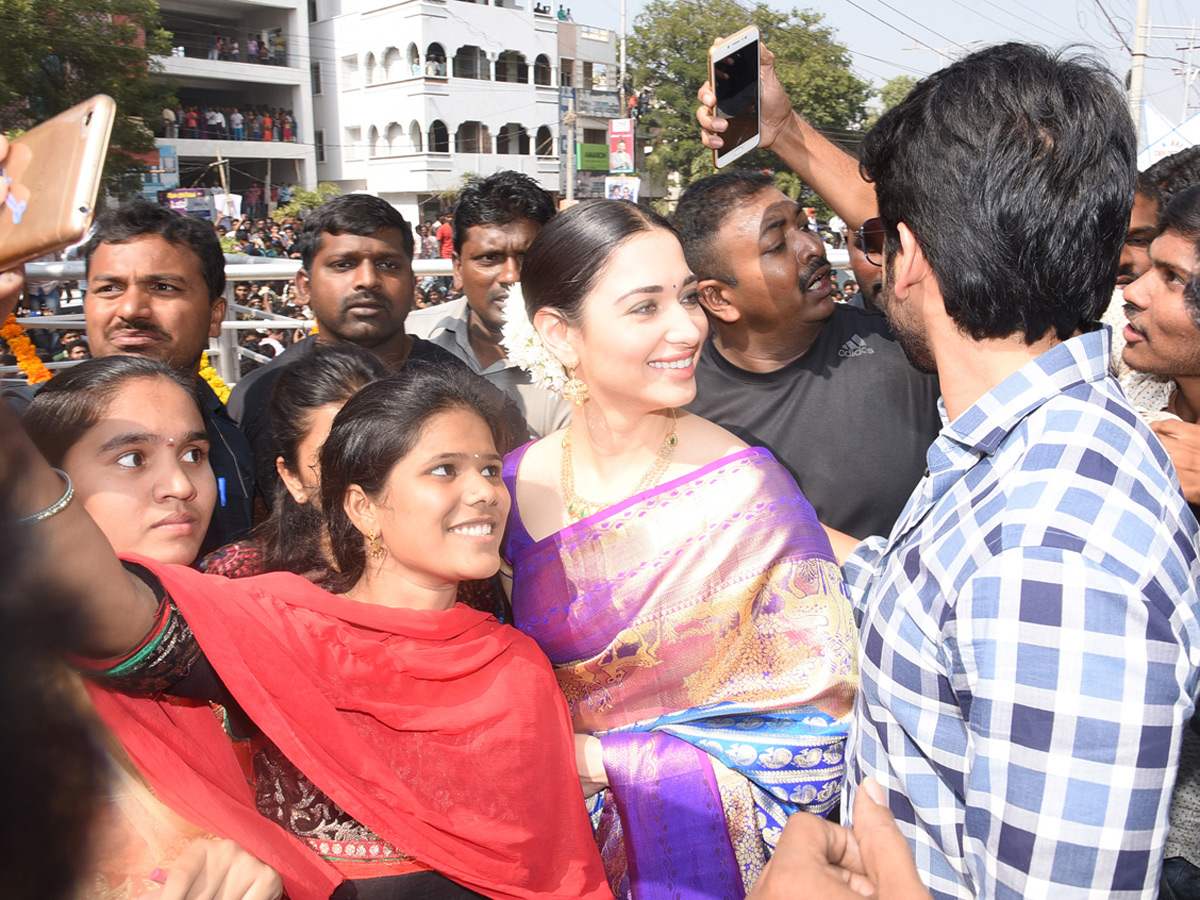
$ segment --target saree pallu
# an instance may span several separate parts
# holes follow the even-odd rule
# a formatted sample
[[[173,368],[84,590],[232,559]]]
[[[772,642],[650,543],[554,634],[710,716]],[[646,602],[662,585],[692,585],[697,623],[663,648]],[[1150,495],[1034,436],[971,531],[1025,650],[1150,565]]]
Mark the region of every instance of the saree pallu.
[[[845,588],[826,535],[788,472],[764,449],[752,447],[615,505],[535,543],[524,529],[514,503],[505,549],[513,567],[514,622],[547,652],[569,705],[576,732],[600,735],[610,786],[589,804],[609,879],[616,895],[649,898],[742,898],[758,877],[788,815],[802,809],[824,815],[836,804],[844,774],[843,747],[857,683],[856,633]],[[506,459],[505,478],[513,490],[524,447]]]

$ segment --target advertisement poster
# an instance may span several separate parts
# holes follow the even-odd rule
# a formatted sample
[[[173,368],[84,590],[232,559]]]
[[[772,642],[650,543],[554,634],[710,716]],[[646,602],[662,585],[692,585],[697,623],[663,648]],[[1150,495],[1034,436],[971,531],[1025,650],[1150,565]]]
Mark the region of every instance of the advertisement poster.
[[[609,171],[613,173],[633,173],[635,169],[633,154],[634,145],[633,122],[632,118],[610,119],[609,136]]]
[[[605,178],[604,196],[609,199],[625,200],[636,203],[639,197],[640,181],[639,177],[623,176],[609,176]]]

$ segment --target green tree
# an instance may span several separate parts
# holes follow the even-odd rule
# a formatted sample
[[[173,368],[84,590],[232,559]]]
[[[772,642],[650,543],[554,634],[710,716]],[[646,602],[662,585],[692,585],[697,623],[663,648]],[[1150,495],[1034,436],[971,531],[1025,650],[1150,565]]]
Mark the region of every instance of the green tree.
[[[0,0],[0,23],[7,45],[0,59],[0,110],[4,110],[3,128],[31,127],[98,93],[108,94],[117,102],[117,115],[105,169],[105,190],[121,198],[137,191],[146,165],[137,156],[154,151],[154,137],[146,122],[156,123],[166,102],[173,102],[170,87],[148,77],[160,68],[156,58],[170,53],[170,34],[161,28],[157,0]]]
[[[702,144],[694,114],[699,88],[707,78],[707,51],[715,37],[732,34],[750,23],[759,27],[766,45],[775,53],[780,80],[796,108],[815,126],[850,149],[857,145],[871,86],[850,72],[850,54],[817,12],[795,10],[780,12],[759,1],[749,9],[729,0],[651,0],[634,22],[628,46],[635,85],[653,88],[654,100],[639,124],[639,130],[656,129],[646,164],[652,175],[665,176],[676,172],[683,186],[713,173],[712,154]],[[777,169],[780,162],[770,151],[752,151],[737,164],[745,168]],[[810,202],[816,198],[809,192],[802,198]]]
[[[905,99],[917,82],[914,76],[900,75],[890,79],[876,92],[879,99],[880,107],[877,112],[872,113],[863,126],[866,131],[875,124],[882,115]]]
[[[314,191],[297,186],[292,186],[292,198],[290,202],[276,208],[272,214],[273,221],[281,221],[290,217],[303,217],[329,200],[341,195],[341,188],[336,184],[329,182],[320,182]]]

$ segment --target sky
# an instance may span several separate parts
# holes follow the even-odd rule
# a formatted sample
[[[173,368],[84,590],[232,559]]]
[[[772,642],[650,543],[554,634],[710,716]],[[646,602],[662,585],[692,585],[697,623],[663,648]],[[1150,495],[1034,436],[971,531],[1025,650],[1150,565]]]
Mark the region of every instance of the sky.
[[[856,75],[878,86],[895,75],[923,76],[939,68],[953,57],[985,44],[1014,40],[1046,44],[1053,47],[1079,43],[1093,48],[1123,79],[1131,67],[1137,0],[920,0],[798,0],[794,3],[769,0],[778,9],[809,8],[821,14],[853,56]],[[1196,44],[1191,64],[1200,68],[1200,6],[1192,0],[1150,0],[1151,37],[1147,49],[1145,96],[1171,122],[1179,123],[1184,103],[1184,77],[1171,71],[1184,68],[1178,46]],[[620,0],[577,0],[572,16],[579,22],[618,29]],[[1200,79],[1193,79],[1189,93],[1191,113],[1200,112]],[[630,25],[645,0],[627,0]],[[1194,41],[1189,33],[1193,23],[1196,27]]]

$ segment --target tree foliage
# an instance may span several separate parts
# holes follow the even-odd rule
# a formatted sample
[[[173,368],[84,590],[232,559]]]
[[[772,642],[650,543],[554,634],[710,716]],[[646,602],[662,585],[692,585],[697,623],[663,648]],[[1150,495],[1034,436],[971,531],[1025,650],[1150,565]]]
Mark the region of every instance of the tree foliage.
[[[5,53],[0,57],[0,114],[5,128],[33,126],[100,92],[116,100],[118,117],[114,125],[110,150],[105,169],[105,189],[118,197],[137,191],[145,165],[135,156],[154,150],[154,136],[144,122],[156,123],[166,102],[174,102],[169,87],[148,77],[159,65],[154,57],[169,55],[171,35],[162,29],[156,0],[0,0],[0,23],[6,39]]]
[[[273,220],[282,222],[285,218],[297,217],[302,218],[329,200],[341,195],[341,187],[331,182],[320,182],[314,190],[309,190],[297,185],[292,187],[292,198],[289,203],[279,206],[272,213]]]
[[[816,11],[781,12],[761,2],[746,8],[730,0],[651,0],[634,22],[628,46],[635,87],[652,87],[655,99],[639,124],[640,130],[654,129],[653,150],[646,159],[651,174],[661,176],[676,173],[684,185],[713,173],[712,153],[702,146],[694,113],[699,88],[707,78],[707,51],[715,37],[732,34],[749,24],[758,25],[766,45],[775,53],[778,76],[794,105],[806,119],[830,137],[850,148],[856,146],[872,88],[850,71],[851,57]],[[770,151],[752,151],[738,163],[746,168],[776,169],[780,162]]]
[[[865,124],[865,130],[869,130],[878,120],[882,115],[905,99],[917,82],[915,76],[901,75],[889,79],[877,93],[880,105],[879,110],[871,115]]]

